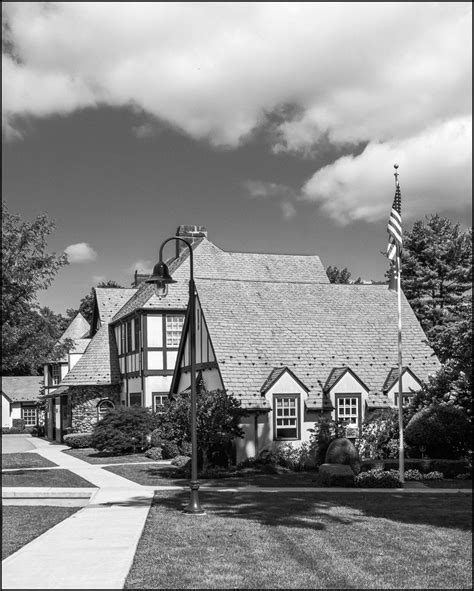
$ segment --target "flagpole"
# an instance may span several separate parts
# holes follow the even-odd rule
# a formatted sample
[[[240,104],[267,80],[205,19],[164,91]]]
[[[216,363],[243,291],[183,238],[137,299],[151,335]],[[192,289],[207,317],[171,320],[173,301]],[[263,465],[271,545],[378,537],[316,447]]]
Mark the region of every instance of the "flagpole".
[[[403,372],[402,359],[402,328],[401,305],[401,259],[399,251],[397,247],[397,288],[398,310],[398,373],[399,377],[398,382],[398,400],[399,422],[399,471],[400,481],[404,484],[404,448],[403,425],[403,391],[402,376]]]
[[[398,311],[398,391],[398,403],[399,425],[399,478],[403,485],[405,480],[404,475],[404,444],[403,421],[403,386],[402,379],[403,375],[402,352],[402,320],[401,297],[401,274],[402,270],[401,265],[401,250],[398,244],[396,250],[397,272],[397,289]],[[395,174],[394,172],[396,188],[399,187],[398,175],[398,165],[395,165]]]

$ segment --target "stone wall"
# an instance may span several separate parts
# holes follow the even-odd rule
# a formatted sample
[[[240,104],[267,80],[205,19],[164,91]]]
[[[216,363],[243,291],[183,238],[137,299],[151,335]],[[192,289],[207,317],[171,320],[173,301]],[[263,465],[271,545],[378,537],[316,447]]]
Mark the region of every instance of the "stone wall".
[[[97,422],[98,416],[97,409],[97,405],[101,400],[108,399],[112,401],[118,409],[120,405],[120,390],[118,386],[77,386],[69,388],[71,405],[71,424],[73,433],[90,433]]]

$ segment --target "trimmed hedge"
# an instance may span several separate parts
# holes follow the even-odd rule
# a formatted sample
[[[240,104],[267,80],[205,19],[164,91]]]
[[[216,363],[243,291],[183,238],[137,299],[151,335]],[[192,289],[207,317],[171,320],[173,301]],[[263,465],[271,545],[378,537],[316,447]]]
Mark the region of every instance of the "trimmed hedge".
[[[92,434],[88,433],[77,433],[65,435],[63,439],[65,444],[74,449],[79,448],[85,448],[92,447],[91,442],[92,444]]]
[[[423,459],[405,459],[404,466],[406,470],[419,470],[423,475],[432,472],[442,472],[445,478],[453,478],[460,474],[471,472],[471,468],[469,462],[465,460]],[[371,470],[381,463],[383,470],[399,470],[399,464],[398,459],[388,459],[384,460],[366,460],[361,463],[361,472],[366,472]]]
[[[20,434],[24,435],[31,434],[34,427],[27,427],[23,429],[21,429],[13,427],[2,427],[2,434]]]
[[[26,424],[24,419],[14,418],[16,419],[12,419],[12,428],[15,429],[20,430],[18,431],[24,432],[26,427]]]
[[[366,472],[362,472],[355,476],[354,481],[356,487],[371,488],[400,488],[402,485],[397,475],[390,471],[386,471],[375,469],[373,469]]]
[[[146,457],[156,461],[162,460],[162,448],[160,447],[153,447],[145,451],[144,455]]]

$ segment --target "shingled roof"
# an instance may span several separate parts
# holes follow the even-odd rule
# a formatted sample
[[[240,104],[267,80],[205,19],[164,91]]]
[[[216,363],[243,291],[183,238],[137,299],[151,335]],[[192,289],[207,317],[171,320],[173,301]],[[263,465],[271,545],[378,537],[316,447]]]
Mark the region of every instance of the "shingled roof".
[[[334,368],[349,367],[369,389],[369,406],[382,407],[389,405],[388,397],[383,392],[383,386],[389,372],[397,362],[397,297],[383,285],[350,285],[314,283],[270,283],[251,281],[198,280],[196,282],[198,295],[226,390],[240,398],[246,408],[262,408],[261,389],[273,368],[287,366],[309,389],[309,404],[314,408],[323,408],[323,386]],[[424,380],[438,369],[439,364],[407,300],[402,296],[402,309],[404,362],[420,380]]]
[[[97,305],[101,324],[109,323],[115,314],[134,296],[137,291],[137,288],[101,288],[97,287],[95,290]]]
[[[209,279],[245,280],[266,282],[297,281],[328,284],[329,280],[320,259],[317,255],[292,255],[228,252],[222,250],[206,238],[200,238],[193,243],[194,263],[194,279],[204,278]],[[189,251],[186,247],[178,257],[169,262],[170,273],[177,282],[169,286],[168,295],[160,298],[154,294],[153,285],[142,283],[131,298],[113,318],[112,322],[116,322],[138,309],[186,309],[189,295]]]
[[[95,335],[83,355],[61,382],[61,386],[98,385],[106,385],[115,384],[120,381],[120,373],[118,361],[118,354],[114,336],[111,329],[108,324],[103,324]]]
[[[35,402],[38,400],[43,383],[43,377],[37,376],[2,376],[1,380],[2,384],[1,388],[3,394],[7,397],[10,402]]]
[[[69,352],[72,353],[83,353],[90,342],[89,333],[90,335],[90,325],[88,322],[79,311],[70,323],[58,341],[58,344],[64,343],[67,338],[73,341],[73,345]],[[49,362],[53,363],[62,362],[68,362],[68,357],[66,353],[61,359],[49,359]]]

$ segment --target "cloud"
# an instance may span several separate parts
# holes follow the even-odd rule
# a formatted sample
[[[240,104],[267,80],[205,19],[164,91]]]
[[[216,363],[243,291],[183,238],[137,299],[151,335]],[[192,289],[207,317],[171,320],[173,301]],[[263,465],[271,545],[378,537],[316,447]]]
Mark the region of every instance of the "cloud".
[[[326,214],[343,225],[355,220],[378,221],[387,218],[394,194],[393,164],[399,164],[400,182],[402,193],[402,213],[404,218],[413,218],[440,211],[461,209],[469,203],[472,190],[471,174],[472,150],[471,135],[472,117],[464,117],[435,126],[405,140],[382,143],[370,142],[359,156],[344,156],[332,164],[320,169],[302,187],[302,199],[319,203]]]
[[[236,146],[285,105],[293,105],[275,128],[277,149],[303,150],[326,137],[337,143],[354,143],[374,140],[391,141],[420,131],[445,119],[470,113],[471,31],[470,3],[123,3],[86,2],[74,3],[6,2],[3,7],[12,51],[3,55],[3,121],[11,128],[17,116],[43,117],[98,105],[125,106],[149,115],[152,120],[163,120],[195,138],[203,138],[215,145]]]
[[[155,263],[150,260],[145,260],[141,259],[130,265],[126,272],[130,272],[134,273],[136,271],[143,274],[151,274],[153,268]]]
[[[85,243],[77,243],[68,246],[64,251],[67,255],[70,263],[85,263],[94,261],[97,257],[97,254],[89,244]]]

